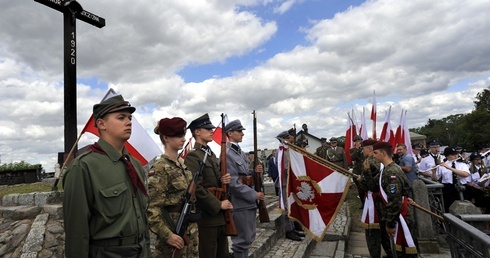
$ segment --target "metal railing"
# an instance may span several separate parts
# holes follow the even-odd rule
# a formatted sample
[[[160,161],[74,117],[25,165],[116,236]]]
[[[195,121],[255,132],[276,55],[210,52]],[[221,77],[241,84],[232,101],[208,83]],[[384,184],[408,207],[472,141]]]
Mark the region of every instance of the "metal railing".
[[[451,257],[456,258],[468,258],[472,257],[479,258],[486,258],[490,257],[490,237],[479,229],[475,228],[472,224],[490,221],[490,215],[460,215],[461,219],[449,213],[445,213],[443,216],[445,220],[447,240],[451,251]]]
[[[425,184],[427,188],[429,196],[429,202],[430,210],[435,213],[441,216],[443,215],[445,211],[443,194],[442,190],[444,186],[443,184],[424,178],[420,178]],[[441,221],[433,216],[431,216],[432,224],[434,228],[434,232],[436,232],[439,234],[446,234],[446,225]]]

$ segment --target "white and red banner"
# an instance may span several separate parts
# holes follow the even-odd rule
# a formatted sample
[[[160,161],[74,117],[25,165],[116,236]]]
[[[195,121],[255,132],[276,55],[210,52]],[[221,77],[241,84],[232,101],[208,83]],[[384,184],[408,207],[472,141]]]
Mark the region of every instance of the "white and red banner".
[[[359,132],[359,134],[362,138],[363,140],[367,140],[368,138],[366,122],[365,115],[365,109],[363,106],[363,110],[361,120],[361,124]]]
[[[372,121],[372,139],[377,140],[376,127],[377,109],[376,104],[376,100],[375,91],[373,91],[373,100],[371,114],[370,118]]]
[[[190,151],[192,150],[193,146],[193,137],[191,136],[185,145],[185,146],[180,155],[181,158],[184,159],[185,159],[185,158]]]
[[[221,146],[222,140],[222,130],[224,130],[222,122],[222,120],[221,119],[219,124],[215,129],[213,135],[213,141],[219,145]],[[224,118],[225,127],[227,123],[228,124],[229,121],[227,116],[225,113]],[[224,140],[227,141],[228,141],[228,139]]]
[[[392,129],[390,120],[391,112],[391,105],[386,113],[385,120],[385,121],[383,125],[382,131],[380,136],[379,141],[384,142],[388,142],[392,144],[393,149],[396,148],[395,137],[395,136]]]
[[[407,110],[402,110],[401,116],[400,119],[400,123],[395,133],[396,145],[401,144],[405,144],[407,148],[407,152],[412,155],[413,155],[412,144],[411,142],[409,128],[408,128],[406,120]]]
[[[154,158],[162,154],[161,150],[155,142],[137,120],[133,115],[132,122],[132,133],[130,139],[126,142],[125,146],[129,153],[134,157],[140,161],[143,166],[145,165]],[[98,130],[95,126],[93,114],[91,116],[83,129],[81,133],[89,132],[93,134],[98,137],[100,137]],[[101,102],[105,100],[114,96],[118,95],[113,89],[109,89],[105,96],[101,101]]]
[[[345,138],[344,149],[346,156],[347,160],[347,164],[350,165],[352,164],[352,160],[350,155],[350,151],[349,151],[354,145],[353,139],[357,134],[356,124],[355,124],[353,119],[354,115],[354,111],[352,111],[352,117],[348,112],[348,117],[347,121]]]
[[[289,167],[287,190],[287,204],[290,218],[302,224],[310,236],[317,241],[321,241],[326,233],[329,226],[334,220],[344,200],[351,181],[349,177],[321,164],[307,156],[288,147]]]

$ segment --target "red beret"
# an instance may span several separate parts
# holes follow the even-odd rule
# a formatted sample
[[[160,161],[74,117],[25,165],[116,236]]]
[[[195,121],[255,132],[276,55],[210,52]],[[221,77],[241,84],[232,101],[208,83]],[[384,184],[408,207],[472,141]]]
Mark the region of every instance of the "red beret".
[[[362,146],[370,146],[376,144],[377,142],[376,140],[368,139],[366,141],[365,139],[362,143]]]
[[[179,117],[174,117],[172,118],[164,118],[159,121],[157,126],[155,127],[154,132],[157,134],[173,137],[181,136],[185,135],[186,129],[186,125],[187,125],[186,121]]]
[[[388,142],[377,142],[377,143],[373,145],[373,150],[384,149],[392,149],[392,145]]]

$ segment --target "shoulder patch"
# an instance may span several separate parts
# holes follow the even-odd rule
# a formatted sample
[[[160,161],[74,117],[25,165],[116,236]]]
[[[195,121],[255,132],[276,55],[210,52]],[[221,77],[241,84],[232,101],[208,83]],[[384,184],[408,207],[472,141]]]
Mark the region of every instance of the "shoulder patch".
[[[389,184],[389,191],[391,194],[395,194],[396,192],[396,184]]]

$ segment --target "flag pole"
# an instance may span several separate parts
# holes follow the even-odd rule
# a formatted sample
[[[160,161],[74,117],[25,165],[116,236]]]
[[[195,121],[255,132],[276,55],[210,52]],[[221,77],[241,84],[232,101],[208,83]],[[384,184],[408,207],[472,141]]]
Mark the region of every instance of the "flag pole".
[[[83,134],[83,131],[78,137],[72,147],[68,155],[64,161],[62,166],[60,172],[59,176],[56,178],[52,188],[52,191],[58,191],[58,187],[57,186],[61,177],[66,169],[68,161],[72,155],[77,145]]]

